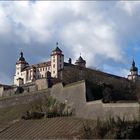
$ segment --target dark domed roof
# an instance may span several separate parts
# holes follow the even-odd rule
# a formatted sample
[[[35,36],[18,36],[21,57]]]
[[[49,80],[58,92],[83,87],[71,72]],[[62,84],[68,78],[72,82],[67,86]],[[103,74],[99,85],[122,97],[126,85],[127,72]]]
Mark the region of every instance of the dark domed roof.
[[[58,46],[58,42],[56,42],[56,48],[52,51],[55,52],[53,51],[62,52],[62,51]]]
[[[58,47],[57,47],[52,51],[55,52],[53,51],[62,52],[60,48]]]
[[[76,60],[76,63],[86,63],[86,62],[81,56],[77,59],[79,60]]]
[[[23,56],[23,52],[21,52],[20,55],[19,61],[25,61],[25,58]]]
[[[138,69],[135,65],[135,63],[133,59],[132,65],[130,71],[138,71]]]

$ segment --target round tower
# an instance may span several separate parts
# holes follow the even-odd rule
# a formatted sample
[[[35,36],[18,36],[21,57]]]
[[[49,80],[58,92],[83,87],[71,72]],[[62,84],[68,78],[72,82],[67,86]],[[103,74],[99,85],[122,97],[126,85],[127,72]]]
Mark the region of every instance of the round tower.
[[[23,78],[22,77],[22,74],[21,73],[23,69],[27,66],[28,66],[28,64],[25,59],[23,55],[23,53],[21,50],[20,56],[17,62],[16,63],[16,70],[14,78],[14,83],[15,85],[19,85],[19,79]]]
[[[62,70],[64,66],[64,54],[63,56],[62,51],[58,46],[58,41],[56,44],[56,48],[52,51],[51,58],[51,76],[57,78],[58,78],[58,72],[61,68]]]

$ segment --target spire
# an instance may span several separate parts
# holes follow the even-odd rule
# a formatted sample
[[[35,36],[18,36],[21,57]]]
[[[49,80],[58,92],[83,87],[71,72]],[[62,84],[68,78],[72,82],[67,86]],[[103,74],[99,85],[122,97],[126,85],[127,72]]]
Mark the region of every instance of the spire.
[[[133,58],[132,65],[134,68],[135,66],[135,62]]]
[[[56,46],[57,48],[59,44],[57,43],[59,42],[56,42]]]
[[[23,53],[22,50],[20,54],[21,56],[22,57],[23,57]]]
[[[135,62],[133,58],[132,65],[130,71],[138,71],[138,68],[135,66]]]

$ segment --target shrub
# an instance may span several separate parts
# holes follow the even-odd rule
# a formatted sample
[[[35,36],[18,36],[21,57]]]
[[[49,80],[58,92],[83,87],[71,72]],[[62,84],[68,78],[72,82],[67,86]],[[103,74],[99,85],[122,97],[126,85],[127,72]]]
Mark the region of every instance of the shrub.
[[[24,119],[41,119],[43,117],[50,118],[54,117],[67,116],[71,116],[73,113],[73,109],[65,104],[63,103],[61,103],[57,101],[51,97],[47,97],[49,98],[39,99],[35,101],[35,102],[31,104],[31,110],[26,111],[22,116],[21,118]]]
[[[40,119],[44,117],[44,113],[38,112],[31,112],[27,111],[22,115],[22,119],[26,120],[35,119]]]
[[[84,125],[80,131],[81,135],[81,138],[86,139],[118,139],[140,139],[140,122],[138,121],[126,121],[125,117],[121,119],[120,117],[114,118],[111,117],[104,121],[99,120],[101,119],[97,119],[96,123],[92,126],[88,124]]]

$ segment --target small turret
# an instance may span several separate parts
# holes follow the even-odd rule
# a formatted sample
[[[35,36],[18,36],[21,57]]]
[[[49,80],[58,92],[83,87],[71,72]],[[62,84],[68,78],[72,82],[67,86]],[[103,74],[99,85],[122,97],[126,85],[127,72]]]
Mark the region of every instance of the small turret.
[[[81,66],[82,67],[86,67],[86,62],[81,56],[80,54],[80,57],[76,60],[75,65]]]
[[[132,64],[132,65],[130,69],[130,75],[128,75],[128,79],[131,80],[135,81],[138,76],[138,69],[135,65],[135,61],[133,59]]]
[[[130,70],[131,73],[137,75],[138,73],[138,69],[135,65],[135,61],[133,60],[131,69]]]

